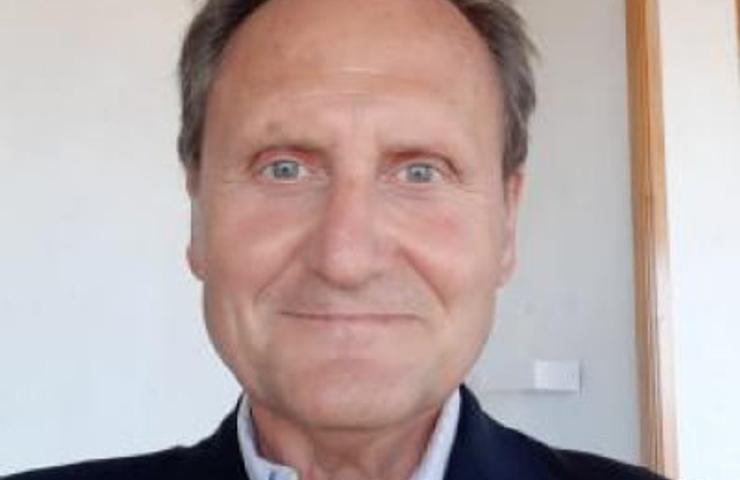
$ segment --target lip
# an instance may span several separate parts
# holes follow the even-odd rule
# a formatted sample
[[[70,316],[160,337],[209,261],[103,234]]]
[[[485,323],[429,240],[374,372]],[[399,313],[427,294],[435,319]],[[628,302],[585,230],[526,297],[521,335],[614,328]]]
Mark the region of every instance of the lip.
[[[357,313],[335,312],[309,312],[283,311],[282,314],[299,320],[324,323],[351,323],[374,324],[386,324],[398,322],[408,322],[416,319],[416,316],[404,313]]]

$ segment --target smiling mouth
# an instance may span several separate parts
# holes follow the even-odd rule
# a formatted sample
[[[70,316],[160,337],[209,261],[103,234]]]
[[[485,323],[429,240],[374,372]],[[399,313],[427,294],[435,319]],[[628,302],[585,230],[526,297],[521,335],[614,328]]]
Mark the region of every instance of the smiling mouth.
[[[402,313],[357,313],[329,312],[325,313],[311,312],[283,311],[283,315],[300,320],[323,323],[356,323],[379,324],[386,324],[398,322],[407,322],[419,319],[414,315]]]

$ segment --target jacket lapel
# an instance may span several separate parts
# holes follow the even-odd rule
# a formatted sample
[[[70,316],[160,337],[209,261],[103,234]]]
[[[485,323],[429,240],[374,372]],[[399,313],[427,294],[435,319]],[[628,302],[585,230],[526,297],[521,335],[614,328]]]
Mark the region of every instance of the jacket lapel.
[[[517,432],[504,427],[493,420],[483,411],[473,393],[464,384],[461,388],[461,409],[458,429],[445,476],[445,480],[539,480],[548,478],[546,466],[537,449],[528,438]]]
[[[224,420],[215,433],[195,446],[191,450],[191,461],[187,472],[183,472],[183,478],[190,479],[196,479],[210,478],[222,480],[249,480],[244,465],[238,441],[237,430],[237,420],[238,404]]]

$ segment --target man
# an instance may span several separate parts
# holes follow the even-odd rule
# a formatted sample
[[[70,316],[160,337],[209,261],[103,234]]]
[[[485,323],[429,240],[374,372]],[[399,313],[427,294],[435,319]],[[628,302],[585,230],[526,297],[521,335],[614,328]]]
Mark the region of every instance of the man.
[[[516,220],[527,147],[527,123],[535,101],[528,56],[531,49],[518,15],[500,0],[210,0],[196,18],[185,42],[181,64],[183,120],[179,151],[186,170],[192,206],[192,235],[187,255],[193,273],[203,284],[205,321],[217,351],[243,387],[245,397],[212,437],[191,448],[178,448],[140,457],[101,461],[21,475],[18,479],[279,479],[340,480],[365,479],[403,480],[659,478],[647,471],[586,454],[554,450],[490,420],[461,382],[479,355],[491,327],[496,294],[514,269]]]

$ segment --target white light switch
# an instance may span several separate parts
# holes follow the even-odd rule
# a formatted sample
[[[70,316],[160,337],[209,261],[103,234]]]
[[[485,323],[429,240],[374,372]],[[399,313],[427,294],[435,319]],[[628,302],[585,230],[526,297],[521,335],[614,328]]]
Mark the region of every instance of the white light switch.
[[[538,391],[563,392],[580,392],[580,363],[576,361],[556,361],[534,360],[534,389]]]

